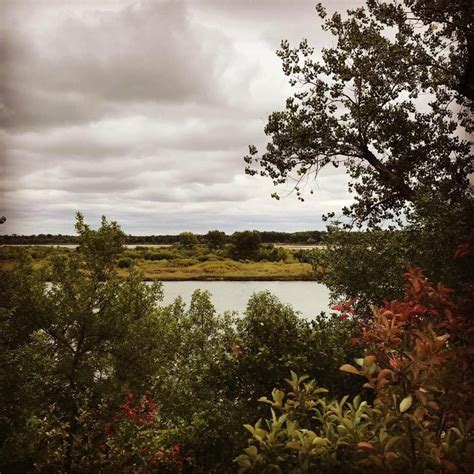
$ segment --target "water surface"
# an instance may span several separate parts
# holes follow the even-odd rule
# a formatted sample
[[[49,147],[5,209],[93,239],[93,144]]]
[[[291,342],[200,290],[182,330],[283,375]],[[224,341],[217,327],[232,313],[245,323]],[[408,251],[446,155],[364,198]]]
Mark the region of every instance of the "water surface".
[[[329,308],[329,290],[324,284],[308,281],[167,281],[162,283],[164,288],[164,304],[171,304],[177,296],[181,296],[188,305],[193,292],[197,289],[208,290],[212,295],[212,301],[218,313],[222,313],[227,310],[234,311],[241,313],[245,310],[248,300],[253,293],[268,290],[279,298],[281,302],[289,304],[305,318],[312,319],[322,311],[328,312]]]

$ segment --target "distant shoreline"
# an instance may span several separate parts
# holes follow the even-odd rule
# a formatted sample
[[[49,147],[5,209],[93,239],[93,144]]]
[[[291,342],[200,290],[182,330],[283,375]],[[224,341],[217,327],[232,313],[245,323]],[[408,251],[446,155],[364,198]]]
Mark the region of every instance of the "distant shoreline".
[[[147,277],[145,276],[142,280],[147,282],[160,281],[178,282],[181,281],[199,281],[208,282],[231,281],[280,281],[284,282],[289,281],[310,281],[317,282],[316,278],[302,276],[300,277],[256,277],[252,276],[246,277],[237,276],[233,277],[232,276],[224,277],[208,277],[204,278],[200,277],[168,277],[164,278],[156,277]]]
[[[229,249],[210,250],[205,246],[197,246],[193,248],[188,248],[177,246],[172,247],[163,245],[155,246],[138,246],[134,244],[125,249],[117,260],[117,272],[119,276],[126,276],[133,267],[143,274],[143,281],[317,281],[312,265],[307,261],[301,261],[291,253],[298,250],[294,247],[290,249],[266,249],[262,247],[266,257],[258,260],[248,259],[234,259],[229,256]],[[6,270],[11,269],[21,250],[25,248],[32,258],[34,268],[44,268],[49,266],[54,255],[65,255],[75,253],[76,245],[55,244],[51,245],[27,245],[1,246],[0,267]]]

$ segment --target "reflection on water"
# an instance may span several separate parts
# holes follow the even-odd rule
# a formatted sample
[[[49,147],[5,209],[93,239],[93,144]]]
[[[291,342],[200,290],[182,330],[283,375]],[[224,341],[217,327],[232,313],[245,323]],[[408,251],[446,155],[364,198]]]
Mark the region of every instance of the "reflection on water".
[[[241,312],[245,310],[248,300],[253,293],[268,290],[279,298],[281,302],[289,304],[306,318],[311,319],[322,311],[328,312],[329,308],[329,291],[325,285],[314,282],[304,281],[178,281],[174,282],[163,282],[164,292],[164,304],[171,304],[176,297],[181,296],[188,305],[192,294],[197,289],[208,290],[212,295],[212,301],[218,313],[222,313],[227,310]]]

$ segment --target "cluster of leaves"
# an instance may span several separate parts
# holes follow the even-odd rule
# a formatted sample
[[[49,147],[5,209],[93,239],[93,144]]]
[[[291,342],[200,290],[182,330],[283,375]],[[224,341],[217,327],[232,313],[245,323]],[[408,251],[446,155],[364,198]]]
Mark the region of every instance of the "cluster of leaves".
[[[316,278],[325,283],[330,289],[333,300],[338,301],[356,297],[358,309],[365,311],[372,304],[380,305],[386,299],[400,298],[403,294],[403,285],[399,276],[407,265],[419,266],[431,281],[442,281],[460,293],[469,291],[469,287],[474,281],[472,259],[453,259],[455,248],[471,236],[474,228],[474,202],[469,197],[456,205],[437,200],[420,198],[416,204],[415,211],[402,229],[370,229],[364,232],[348,231],[338,226],[329,226],[324,248],[315,251],[316,255],[312,263]]]
[[[350,404],[347,395],[340,400],[328,400],[324,394],[328,391],[318,388],[314,380],[307,382],[308,376],[299,377],[293,372],[289,384],[291,389],[289,393],[274,389],[271,400],[263,397],[260,401],[271,405],[272,417],[255,425],[245,425],[252,435],[249,447],[237,459],[242,472],[366,472],[470,472],[474,464],[474,408],[470,394],[474,386],[474,374],[472,368],[472,325],[469,320],[470,302],[455,300],[451,290],[439,284],[435,289],[417,268],[411,268],[404,276],[406,281],[404,299],[387,302],[380,308],[373,308],[373,320],[361,322],[361,340],[366,346],[366,356],[356,360],[356,365],[343,364],[341,370],[365,379],[365,387],[373,390],[374,402],[363,401],[359,394]]]
[[[176,442],[166,449],[163,444],[161,425],[158,416],[158,408],[156,402],[147,395],[139,396],[131,392],[126,395],[124,403],[120,405],[111,422],[104,425],[103,440],[99,447],[100,451],[99,456],[101,470],[112,468],[125,472],[181,472],[184,467],[190,463],[191,458],[183,453],[180,445]]]

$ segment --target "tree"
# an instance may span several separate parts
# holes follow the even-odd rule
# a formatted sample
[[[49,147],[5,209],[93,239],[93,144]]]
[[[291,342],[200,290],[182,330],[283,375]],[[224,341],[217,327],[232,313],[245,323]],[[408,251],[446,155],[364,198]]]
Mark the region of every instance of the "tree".
[[[180,245],[186,248],[191,248],[195,246],[198,242],[197,238],[195,234],[191,232],[183,232],[179,234],[179,241]]]
[[[420,23],[428,27],[425,31],[420,46],[424,47],[425,61],[437,74],[433,78],[439,85],[446,85],[472,101],[474,100],[474,8],[473,3],[469,0],[404,0],[401,6],[407,7],[406,17],[408,21]],[[399,17],[400,5],[369,0],[368,5],[380,19],[388,24]],[[438,54],[439,48],[446,41],[451,42],[443,53],[442,62]]]
[[[270,177],[276,186],[294,178],[296,194],[302,200],[302,187],[324,167],[344,165],[350,177],[349,190],[356,193],[354,204],[343,212],[360,223],[377,224],[384,218],[396,218],[411,208],[420,194],[432,194],[449,203],[463,199],[469,186],[468,175],[473,169],[469,143],[455,134],[461,129],[473,131],[471,92],[467,90],[470,81],[464,78],[472,61],[472,15],[463,21],[463,9],[467,14],[472,8],[470,2],[459,0],[453,3],[440,0],[432,7],[433,2],[406,0],[401,3],[384,3],[370,0],[365,8],[349,11],[345,19],[337,12],[328,19],[322,5],[317,6],[319,16],[324,19],[323,29],[335,36],[337,43],[336,47],[321,49],[321,59],[313,58],[314,51],[304,39],[297,48],[292,49],[287,41],[283,41],[278,55],[282,60],[284,73],[289,76],[292,87],[298,85],[298,92],[286,100],[286,110],[270,114],[265,130],[270,139],[265,152],[260,157],[255,146],[249,146],[246,172]],[[430,99],[429,105],[423,105],[422,97]],[[417,20],[426,27],[417,29]],[[445,4],[450,7],[445,11],[441,7]]]
[[[217,249],[223,247],[226,242],[226,233],[218,230],[211,230],[206,234],[205,239],[210,249]]]
[[[79,236],[79,250],[66,256],[60,254],[53,259],[50,270],[36,271],[26,255],[11,272],[2,271],[0,282],[1,301],[0,306],[0,361],[2,368],[0,382],[0,430],[1,434],[0,465],[9,465],[13,471],[30,470],[33,464],[45,471],[63,472],[96,471],[99,459],[96,448],[104,422],[128,389],[143,393],[160,364],[161,352],[166,345],[160,342],[164,329],[157,313],[156,302],[162,297],[161,284],[146,285],[139,274],[132,272],[124,279],[117,277],[115,263],[122,252],[125,236],[118,225],[103,218],[99,230],[91,230],[84,222],[82,215],[78,214],[76,226]]]
[[[316,277],[330,288],[332,298],[337,301],[357,298],[357,308],[369,308],[370,304],[380,305],[385,299],[393,300],[400,297],[403,292],[403,282],[397,277],[409,264],[421,267],[428,278],[433,281],[440,280],[461,293],[469,288],[462,289],[466,284],[474,281],[472,267],[461,259],[453,259],[456,247],[467,240],[474,225],[474,203],[468,200],[464,203],[457,205],[431,199],[417,201],[415,209],[403,228],[395,230],[381,230],[373,229],[362,232],[349,232],[334,226],[329,228],[324,248],[315,250],[313,266]]]
[[[256,259],[258,256],[261,244],[261,237],[260,232],[253,230],[255,231],[251,231],[235,232],[232,236],[232,250],[231,252],[234,258],[241,259]]]

